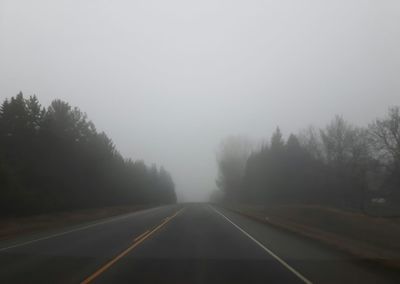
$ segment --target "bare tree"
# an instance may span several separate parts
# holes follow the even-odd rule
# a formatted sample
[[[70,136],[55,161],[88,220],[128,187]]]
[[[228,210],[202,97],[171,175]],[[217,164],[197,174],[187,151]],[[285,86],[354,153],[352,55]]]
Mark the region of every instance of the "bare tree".
[[[370,125],[369,130],[374,143],[373,144],[381,159],[383,159],[387,162],[398,164],[400,163],[400,107],[393,107],[389,109],[387,118],[382,119],[378,119]]]
[[[360,169],[360,167],[364,167],[368,162],[370,152],[367,131],[361,128],[353,126],[348,123],[340,116],[336,116],[332,122],[323,130],[320,131],[322,140],[324,147],[324,152],[327,163],[339,169],[348,170]]]
[[[309,127],[301,131],[300,132],[297,136],[302,147],[314,158],[318,160],[324,160],[323,150],[323,146],[320,135],[319,134],[317,130],[313,126],[309,126]]]
[[[398,190],[400,183],[400,107],[393,107],[389,109],[387,117],[383,119],[378,119],[369,126],[369,132],[376,155],[379,160],[381,165],[383,165],[383,178],[384,182],[382,184],[384,191],[395,193],[400,199],[400,195]]]

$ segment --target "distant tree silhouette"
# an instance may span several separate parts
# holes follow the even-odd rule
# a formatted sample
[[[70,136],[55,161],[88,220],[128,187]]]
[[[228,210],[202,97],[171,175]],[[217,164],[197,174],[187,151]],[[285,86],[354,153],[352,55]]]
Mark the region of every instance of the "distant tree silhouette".
[[[163,168],[159,170],[156,166],[149,168],[142,162],[135,162],[131,160],[125,160],[116,149],[112,141],[103,132],[98,133],[94,125],[87,117],[85,113],[61,100],[54,100],[46,110],[41,105],[35,95],[25,99],[21,92],[17,96],[4,100],[0,108],[0,215],[23,215],[81,208],[129,204],[159,204],[176,202],[174,186],[171,176]]]
[[[387,118],[378,119],[367,128],[356,127],[347,122],[342,117],[336,116],[325,128],[317,130],[311,126],[297,136],[291,133],[285,142],[279,126],[272,135],[270,142],[257,151],[251,153],[246,161],[243,175],[233,170],[238,163],[232,157],[236,156],[235,149],[228,151],[222,151],[223,155],[219,154],[218,165],[220,170],[218,182],[222,185],[226,200],[240,202],[263,204],[288,204],[297,203],[326,205],[355,210],[364,210],[370,196],[383,195],[400,206],[400,151],[400,107],[390,108]],[[240,189],[235,200],[229,199],[229,193],[236,190],[238,184]],[[232,177],[236,178],[234,183],[227,183]]]
[[[242,181],[246,166],[247,160],[250,154],[250,144],[248,140],[239,136],[231,136],[226,138],[221,142],[219,150],[217,154],[217,159],[219,174],[216,181],[217,185],[225,194],[226,198],[233,200],[237,199],[241,192]]]
[[[395,195],[400,202],[400,107],[390,107],[386,117],[382,119],[376,119],[369,127],[369,132],[372,139],[372,146],[375,150],[377,159],[383,164],[386,175],[385,180],[385,186],[391,194]]]

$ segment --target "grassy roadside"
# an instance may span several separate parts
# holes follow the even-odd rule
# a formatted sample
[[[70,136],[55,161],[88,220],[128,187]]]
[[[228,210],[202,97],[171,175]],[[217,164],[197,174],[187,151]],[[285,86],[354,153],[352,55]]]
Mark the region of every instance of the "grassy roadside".
[[[0,240],[6,240],[26,234],[55,229],[71,226],[78,225],[82,223],[89,222],[137,211],[152,207],[148,205],[146,206],[119,206],[91,209],[77,210],[65,212],[59,212],[48,214],[44,214],[25,217],[16,217],[0,219]]]
[[[318,241],[345,252],[358,259],[378,263],[390,268],[400,269],[400,218],[388,219],[371,217],[358,213],[342,211],[335,209],[316,206],[306,206],[298,205],[269,207],[265,208],[246,205],[241,205],[225,204],[224,207],[232,211],[239,213],[257,221],[277,227]]]

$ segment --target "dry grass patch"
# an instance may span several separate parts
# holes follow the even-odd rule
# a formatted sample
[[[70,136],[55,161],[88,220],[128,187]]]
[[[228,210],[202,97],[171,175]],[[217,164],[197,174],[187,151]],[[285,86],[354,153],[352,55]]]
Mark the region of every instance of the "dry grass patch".
[[[37,232],[45,230],[61,228],[67,226],[71,226],[83,223],[102,219],[145,209],[151,206],[116,206],[114,207],[110,207],[94,209],[77,210],[65,212],[58,212],[50,214],[44,214],[26,217],[17,217],[0,219],[0,240],[9,239],[24,234]]]
[[[229,205],[228,208],[262,222],[267,223],[302,235],[325,243],[347,252],[360,259],[376,261],[393,267],[400,268],[400,218],[383,218],[371,217],[364,214],[317,206],[293,205],[284,206],[264,207],[244,205]]]

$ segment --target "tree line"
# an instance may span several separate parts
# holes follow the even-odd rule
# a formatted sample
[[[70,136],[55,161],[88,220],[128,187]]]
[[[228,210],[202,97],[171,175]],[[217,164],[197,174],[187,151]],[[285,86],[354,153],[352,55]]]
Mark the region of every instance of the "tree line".
[[[36,96],[25,97],[21,93],[2,102],[0,109],[0,216],[25,215],[65,210],[96,207],[138,204],[161,204],[177,202],[173,180],[168,172],[163,168],[158,168],[154,165],[147,167],[144,162],[124,159],[108,136],[103,132],[98,132],[95,126],[82,111],[61,100],[55,100],[46,108],[42,107]]]
[[[233,202],[241,202],[263,204],[291,204],[295,203],[310,204],[319,204],[355,210],[362,210],[378,204],[400,208],[400,107],[391,107],[385,117],[377,119],[365,127],[357,127],[346,121],[340,116],[336,116],[326,127],[319,129],[311,126],[296,135],[291,133],[285,141],[279,128],[274,132],[269,143],[265,143],[257,150],[250,150],[249,144],[244,137],[230,137],[224,140],[217,156],[219,175],[217,179],[217,184],[224,194],[224,199]]]

